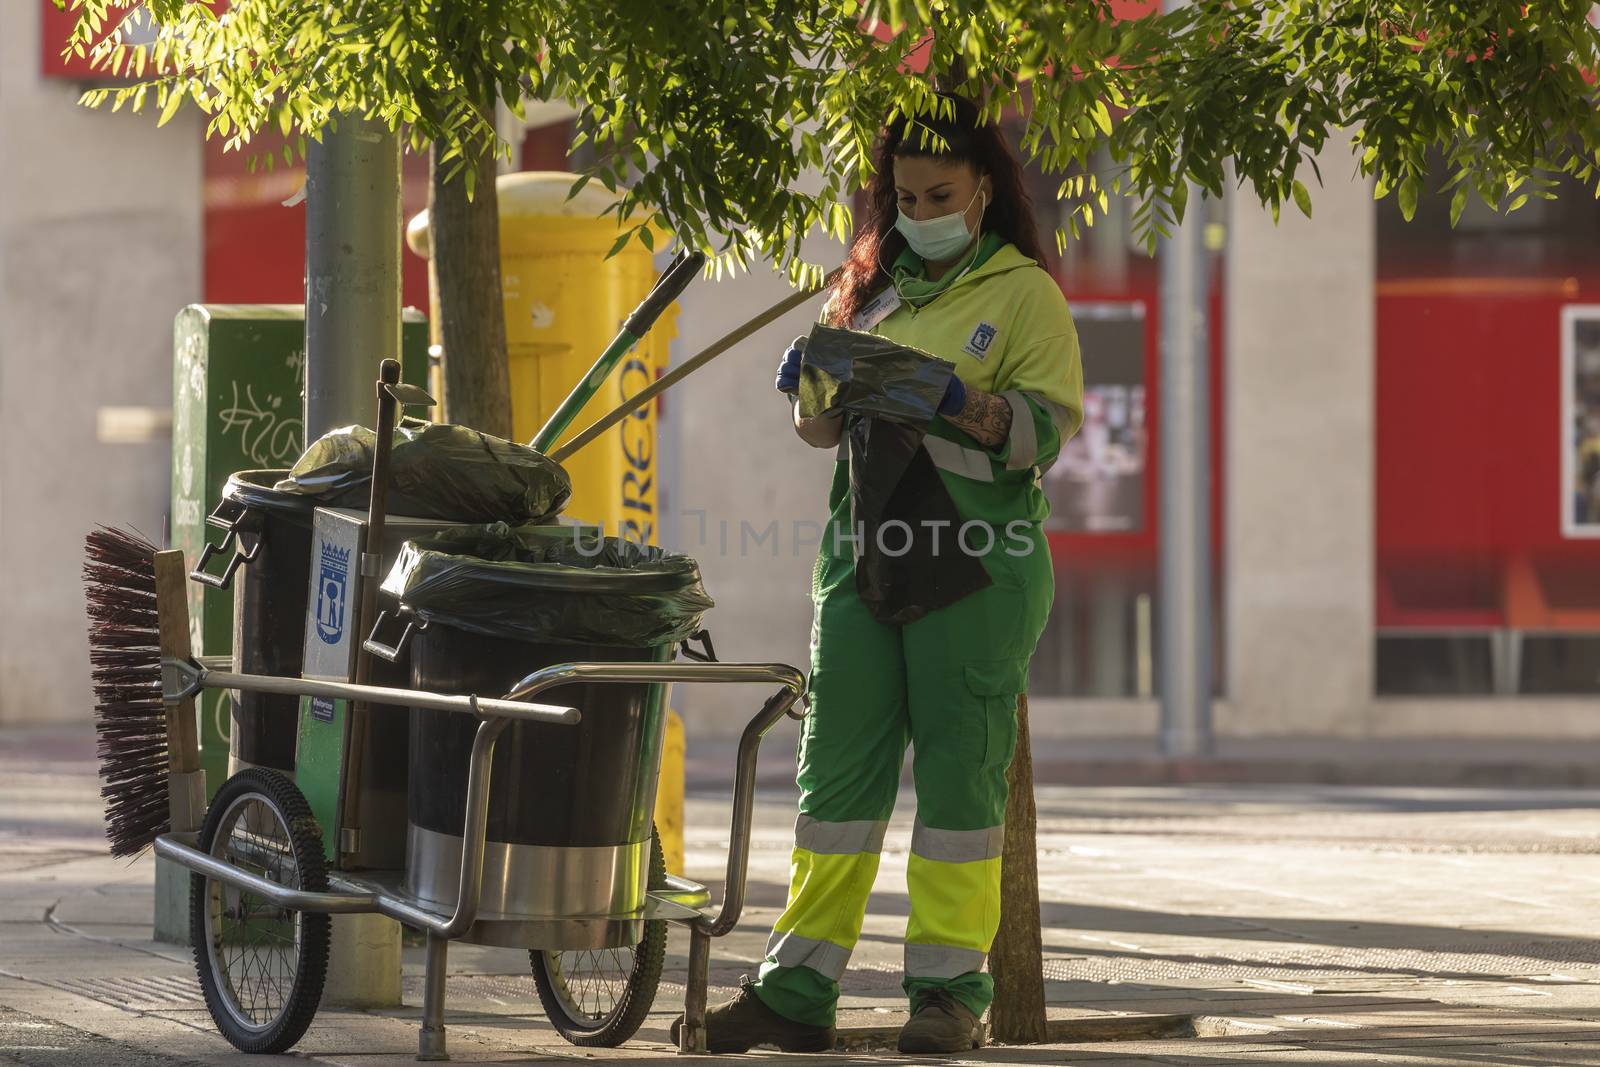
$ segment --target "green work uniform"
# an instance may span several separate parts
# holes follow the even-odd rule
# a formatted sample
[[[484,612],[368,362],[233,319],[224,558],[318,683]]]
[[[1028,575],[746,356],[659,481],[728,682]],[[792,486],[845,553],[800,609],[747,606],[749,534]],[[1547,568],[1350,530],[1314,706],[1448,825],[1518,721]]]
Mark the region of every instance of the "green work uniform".
[[[907,875],[911,912],[905,936],[904,983],[914,1009],[929,992],[943,989],[980,1015],[992,999],[992,982],[983,965],[999,923],[1001,851],[1008,767],[1016,740],[1016,702],[1053,598],[1053,570],[1041,523],[1049,511],[1039,479],[1082,420],[1082,374],[1076,335],[1062,292],[1049,274],[1010,245],[989,237],[949,287],[916,308],[904,301],[870,331],[950,360],[965,385],[1005,397],[1013,414],[1009,436],[998,448],[988,449],[940,416],[933,419],[923,443],[964,522],[939,549],[981,554],[993,584],[903,626],[875,620],[856,594],[848,461],[842,448],[830,492],[831,517],[814,568],[810,714],[803,725],[798,774],[801,798],[787,907],[777,921],[755,989],[764,1003],[787,1018],[818,1025],[832,1025],[842,975],[860,932],[908,742],[913,745],[917,811]]]

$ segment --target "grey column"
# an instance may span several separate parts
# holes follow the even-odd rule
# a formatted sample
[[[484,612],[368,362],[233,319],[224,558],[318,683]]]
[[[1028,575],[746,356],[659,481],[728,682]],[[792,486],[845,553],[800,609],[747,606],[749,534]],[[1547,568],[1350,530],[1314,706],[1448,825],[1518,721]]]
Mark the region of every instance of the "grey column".
[[[400,356],[401,258],[400,138],[376,122],[346,117],[307,148],[306,364],[305,430],[308,443],[333,428],[355,422],[370,426],[375,416],[375,381],[381,359]]]
[[[1207,309],[1208,276],[1204,236],[1206,204],[1198,187],[1190,186],[1185,219],[1160,246],[1159,555],[1157,614],[1157,653],[1162,753],[1170,757],[1193,757],[1208,754],[1212,747],[1212,606],[1210,565],[1211,483]]]
[[[1247,188],[1229,200],[1224,322],[1227,334],[1226,444],[1228,668],[1225,730],[1231,736],[1360,737],[1374,727],[1375,345],[1376,210],[1370,181],[1352,174],[1350,135],[1332,136],[1318,157],[1326,184],[1312,183],[1313,218],[1285,204],[1277,224]]]

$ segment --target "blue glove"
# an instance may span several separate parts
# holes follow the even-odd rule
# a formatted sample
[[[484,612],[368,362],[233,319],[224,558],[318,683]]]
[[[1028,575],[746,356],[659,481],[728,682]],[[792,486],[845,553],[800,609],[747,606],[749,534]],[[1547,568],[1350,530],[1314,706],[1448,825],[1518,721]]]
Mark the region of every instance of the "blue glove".
[[[801,362],[807,337],[803,336],[796,338],[784,355],[776,376],[775,387],[779,392],[789,394],[798,394]]]
[[[966,388],[959,378],[952,374],[949,379],[946,391],[938,406],[938,413],[948,418],[960,413],[966,402]]]

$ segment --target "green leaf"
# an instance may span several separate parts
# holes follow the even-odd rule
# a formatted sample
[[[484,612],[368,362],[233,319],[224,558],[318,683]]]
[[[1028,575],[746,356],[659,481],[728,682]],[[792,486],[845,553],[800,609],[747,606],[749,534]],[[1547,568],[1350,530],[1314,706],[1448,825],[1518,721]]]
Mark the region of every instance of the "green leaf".
[[[1450,225],[1452,229],[1456,227],[1466,204],[1470,190],[1470,185],[1464,183],[1458,185],[1451,199],[1450,212]]]
[[[1111,117],[1108,108],[1103,100],[1095,100],[1091,114],[1096,124],[1104,134],[1109,136],[1112,131]]]
[[[138,108],[153,91],[164,125],[186,98],[206,113],[210,133],[231,149],[259,147],[270,132],[302,145],[344,114],[372,115],[404,131],[412,148],[433,145],[441,174],[473,173],[486,104],[503,102],[520,114],[523,97],[570,104],[579,114],[572,148],[583,147],[573,194],[591,176],[610,190],[618,220],[661,212],[660,232],[708,252],[716,270],[743,271],[762,258],[793,279],[809,276],[801,241],[813,227],[843,239],[849,224],[833,209],[872,176],[876,135],[887,115],[951,111],[933,92],[932,77],[965,65],[963,92],[984,102],[990,120],[1013,114],[1030,182],[1047,175],[1074,235],[1107,211],[1105,185],[1130,198],[1135,240],[1147,246],[1188,207],[1188,182],[1219,196],[1229,173],[1275,209],[1290,200],[1309,217],[1311,197],[1295,176],[1339,130],[1353,130],[1358,171],[1412,218],[1430,169],[1451,177],[1452,219],[1458,223],[1469,184],[1490,202],[1600,188],[1600,119],[1591,84],[1597,53],[1593,29],[1558,6],[1489,2],[1373,6],[1352,0],[1196,3],[1141,19],[1108,20],[1105,1],[1049,4],[1007,0],[819,0],[811,4],[580,4],[541,0],[456,0],[424,4],[385,0],[251,0],[226,7],[189,0],[147,0],[159,26],[153,42],[103,46],[93,26],[116,24],[125,5],[108,0],[54,0],[77,17],[67,48],[142,79],[135,85],[83,94],[85,106]],[[892,40],[861,32],[869,19],[898,29]]]
[[[1399,205],[1404,219],[1408,222],[1412,220],[1415,214],[1417,204],[1419,183],[1415,176],[1408,174],[1401,182],[1398,192]]]
[[[175,115],[185,98],[185,93],[180,89],[173,89],[168,92],[167,98],[157,122],[157,128],[164,126]]]
[[[1309,191],[1302,182],[1297,179],[1292,182],[1292,193],[1295,204],[1306,218],[1310,219],[1312,215],[1312,201]]]

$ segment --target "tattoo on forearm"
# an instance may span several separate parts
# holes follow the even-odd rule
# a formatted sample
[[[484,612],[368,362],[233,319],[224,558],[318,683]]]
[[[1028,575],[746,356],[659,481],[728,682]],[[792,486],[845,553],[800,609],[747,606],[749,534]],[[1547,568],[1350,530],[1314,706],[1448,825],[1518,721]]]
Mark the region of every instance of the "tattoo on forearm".
[[[948,420],[989,448],[995,448],[1005,441],[1010,431],[1013,415],[1010,404],[1001,396],[975,389],[969,388],[966,395],[966,402],[960,412]]]

